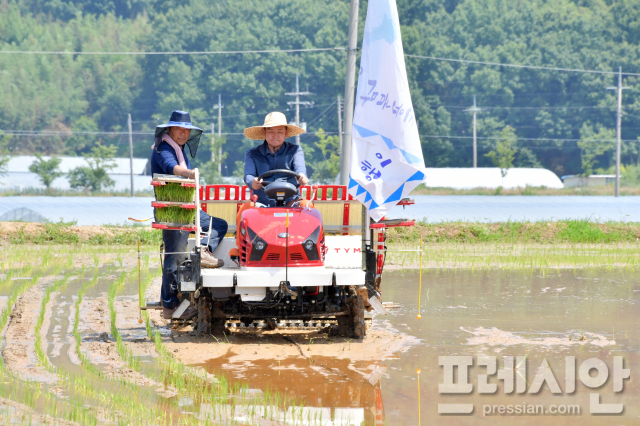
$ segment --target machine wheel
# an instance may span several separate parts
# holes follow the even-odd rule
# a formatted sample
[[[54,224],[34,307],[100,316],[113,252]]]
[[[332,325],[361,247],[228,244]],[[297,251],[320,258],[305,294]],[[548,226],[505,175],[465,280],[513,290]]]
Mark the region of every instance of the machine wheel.
[[[210,335],[212,326],[211,297],[203,294],[197,300],[198,311],[197,320],[197,324],[196,337],[198,338]]]
[[[364,319],[364,303],[361,295],[353,296],[347,299],[347,306],[349,315],[341,316],[337,317],[338,321],[338,334],[348,337],[355,338],[364,338],[366,334],[366,325]]]

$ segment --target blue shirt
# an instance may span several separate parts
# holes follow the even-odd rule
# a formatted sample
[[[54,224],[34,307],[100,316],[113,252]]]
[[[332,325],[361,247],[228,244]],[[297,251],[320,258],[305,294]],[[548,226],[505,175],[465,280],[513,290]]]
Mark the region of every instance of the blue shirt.
[[[162,142],[153,149],[151,157],[151,174],[164,174],[173,175],[173,168],[177,165],[179,165],[175,150],[166,142]],[[183,154],[186,163],[187,169],[191,169],[190,162],[184,150],[184,146],[182,146]]]
[[[269,151],[266,139],[263,144],[251,149],[246,152],[244,168],[244,182],[250,189],[252,184],[253,179],[268,171],[278,169],[287,169],[293,171],[297,174],[307,175],[303,151],[301,146],[286,142],[273,154]],[[286,181],[297,186],[297,181],[294,177],[283,174],[275,174],[265,178],[264,181],[270,182],[277,181]],[[259,190],[252,190],[252,193],[258,194],[258,202],[268,205],[271,204],[263,189]]]

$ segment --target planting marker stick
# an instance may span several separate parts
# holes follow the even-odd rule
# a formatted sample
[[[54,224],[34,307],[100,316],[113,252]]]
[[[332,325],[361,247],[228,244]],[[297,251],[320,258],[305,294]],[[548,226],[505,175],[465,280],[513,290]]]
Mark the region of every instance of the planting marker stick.
[[[417,380],[418,384],[418,413],[419,421],[418,425],[421,426],[421,416],[420,397],[420,374],[421,370],[419,369],[416,370],[418,376]]]
[[[421,307],[421,288],[422,266],[423,246],[422,235],[420,238],[419,263],[419,287],[418,312],[417,319],[421,319],[420,309]]]
[[[141,278],[141,274],[140,255],[141,257],[140,250],[140,241],[138,241],[138,259],[139,291],[139,318],[138,322],[143,324],[142,313],[142,295]]]

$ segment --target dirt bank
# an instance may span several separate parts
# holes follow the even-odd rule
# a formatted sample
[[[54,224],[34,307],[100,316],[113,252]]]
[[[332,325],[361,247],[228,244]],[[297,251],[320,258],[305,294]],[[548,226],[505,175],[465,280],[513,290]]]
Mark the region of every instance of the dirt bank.
[[[29,289],[19,298],[11,312],[5,335],[6,346],[2,353],[3,358],[8,368],[22,378],[35,381],[54,382],[58,378],[53,374],[47,372],[45,368],[38,363],[35,350],[35,330],[41,307],[45,286],[50,284],[56,277],[51,276],[40,280],[38,284]]]
[[[82,338],[80,350],[87,355],[93,364],[102,365],[106,377],[118,380],[122,379],[145,386],[155,386],[162,388],[159,383],[128,367],[117,351],[116,341],[111,334],[110,315],[106,293],[102,293],[98,298],[84,298],[80,306],[80,320],[78,328]],[[137,353],[143,352],[137,349],[138,343],[127,342],[128,346]],[[144,347],[148,347],[151,342],[142,342]],[[117,318],[117,324],[124,323]],[[128,325],[125,320],[124,325]]]
[[[588,332],[569,332],[563,336],[551,336],[545,335],[529,337],[495,328],[487,329],[481,326],[472,330],[468,330],[460,326],[461,330],[471,335],[467,340],[467,344],[477,346],[485,345],[490,346],[504,346],[523,345],[549,347],[565,347],[573,345],[591,345],[599,347],[612,346],[616,344],[615,340],[610,340],[600,334]],[[494,350],[499,353],[500,349]]]
[[[48,415],[38,414],[34,410],[27,406],[5,398],[0,398],[0,419],[2,419],[3,424],[12,424],[46,425],[69,426],[77,426],[78,423],[69,421],[59,418],[55,418]]]
[[[47,223],[43,224],[32,222],[0,222],[0,242],[9,243],[53,243],[63,244],[89,242],[96,244],[129,244],[133,245],[140,241],[144,244],[161,242],[161,233],[148,227],[84,226],[73,226],[68,223]]]

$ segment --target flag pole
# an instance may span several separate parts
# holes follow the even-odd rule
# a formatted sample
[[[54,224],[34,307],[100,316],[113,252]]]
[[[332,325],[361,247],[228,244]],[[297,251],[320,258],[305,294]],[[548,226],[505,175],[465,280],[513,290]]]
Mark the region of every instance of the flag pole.
[[[345,86],[344,105],[344,123],[341,154],[340,181],[340,185],[347,185],[349,181],[349,174],[351,154],[351,133],[353,124],[354,108],[356,65],[358,26],[359,0],[351,0],[350,15],[350,20],[348,34],[347,61]]]

